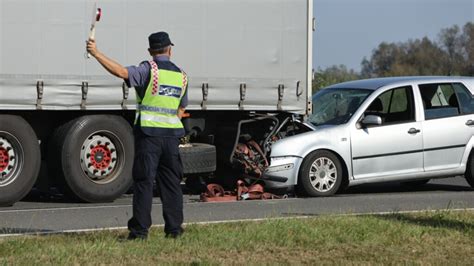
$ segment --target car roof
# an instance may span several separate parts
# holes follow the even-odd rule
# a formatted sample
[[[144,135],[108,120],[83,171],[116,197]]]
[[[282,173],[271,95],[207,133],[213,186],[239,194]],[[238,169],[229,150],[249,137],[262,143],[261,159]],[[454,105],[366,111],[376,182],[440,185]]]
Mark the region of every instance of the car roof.
[[[350,81],[332,85],[326,88],[329,89],[344,89],[342,88],[361,89],[376,90],[380,88],[385,86],[389,86],[406,83],[418,83],[445,82],[464,82],[468,84],[469,89],[472,93],[474,89],[474,77],[466,77],[444,76],[404,76],[402,77],[393,77],[377,78],[358,80]]]

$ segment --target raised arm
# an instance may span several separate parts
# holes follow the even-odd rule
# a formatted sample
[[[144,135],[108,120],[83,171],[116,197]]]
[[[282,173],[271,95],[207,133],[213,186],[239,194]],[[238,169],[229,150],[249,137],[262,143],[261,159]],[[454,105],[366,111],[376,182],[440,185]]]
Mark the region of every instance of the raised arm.
[[[110,73],[115,76],[124,79],[128,79],[129,75],[128,74],[128,70],[124,67],[118,63],[111,59],[106,56],[97,49],[96,44],[94,39],[89,39],[87,42],[87,50],[90,55],[91,53],[91,56],[95,57],[98,62]]]

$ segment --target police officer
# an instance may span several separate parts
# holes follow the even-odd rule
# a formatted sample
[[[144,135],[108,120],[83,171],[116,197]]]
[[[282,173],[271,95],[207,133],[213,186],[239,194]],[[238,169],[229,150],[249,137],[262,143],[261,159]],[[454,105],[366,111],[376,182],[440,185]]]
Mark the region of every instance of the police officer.
[[[187,95],[187,75],[170,60],[173,44],[166,32],[157,32],[149,36],[149,50],[152,60],[143,62],[136,66],[124,67],[106,56],[97,49],[95,41],[92,39],[87,42],[87,51],[110,73],[125,80],[126,84],[130,87],[135,87],[137,98],[137,109],[134,129],[135,143],[135,156],[133,170],[134,187],[133,204],[133,216],[128,222],[129,235],[128,239],[146,239],[151,225],[151,213],[153,193],[153,182],[156,177],[160,191],[165,225],[164,231],[167,237],[177,238],[183,233],[183,205],[182,192],[180,184],[183,173],[182,165],[179,153],[179,138],[184,135],[184,129],[180,119],[188,102]]]

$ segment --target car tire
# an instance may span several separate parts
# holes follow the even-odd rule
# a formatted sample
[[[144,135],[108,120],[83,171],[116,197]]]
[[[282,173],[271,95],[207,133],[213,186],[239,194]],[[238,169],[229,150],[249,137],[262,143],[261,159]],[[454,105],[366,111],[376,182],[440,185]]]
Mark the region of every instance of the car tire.
[[[97,203],[102,202],[110,202],[119,197],[131,187],[132,181],[132,170],[134,154],[133,133],[129,124],[122,117],[110,115],[91,115],[80,117],[61,126],[55,132],[49,148],[48,164],[55,174],[59,189],[67,195],[85,202]]]
[[[0,115],[0,206],[10,206],[24,197],[31,189],[36,181],[39,173],[41,162],[41,154],[38,139],[34,131],[28,123],[22,117],[11,115]]]
[[[339,189],[341,185],[343,177],[343,171],[341,163],[338,157],[332,152],[324,150],[319,150],[311,153],[305,158],[300,169],[298,178],[297,191],[299,195],[314,197],[329,196],[335,194]]]
[[[184,174],[191,174],[210,173],[216,171],[216,146],[203,143],[192,143],[185,146],[179,148],[182,162],[183,166],[183,170]]]
[[[466,171],[464,176],[468,184],[473,188],[474,188],[474,161],[473,152],[471,152],[467,162],[467,166]]]

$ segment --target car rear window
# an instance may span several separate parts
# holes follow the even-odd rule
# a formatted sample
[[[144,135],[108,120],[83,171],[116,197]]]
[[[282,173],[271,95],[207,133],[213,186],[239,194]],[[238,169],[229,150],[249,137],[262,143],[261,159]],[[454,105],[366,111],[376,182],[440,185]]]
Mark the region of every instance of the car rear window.
[[[421,95],[423,102],[425,118],[426,120],[455,116],[460,114],[459,107],[458,99],[454,89],[453,84],[447,83],[436,83],[432,84],[425,84],[419,85]]]

